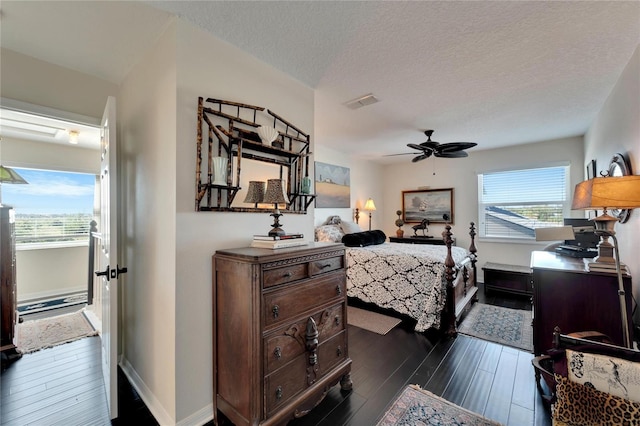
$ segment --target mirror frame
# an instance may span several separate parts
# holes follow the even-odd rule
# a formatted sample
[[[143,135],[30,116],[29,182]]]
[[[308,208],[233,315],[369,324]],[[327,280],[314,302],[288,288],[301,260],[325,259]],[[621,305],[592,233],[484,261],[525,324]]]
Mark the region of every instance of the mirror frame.
[[[630,163],[626,155],[621,153],[617,153],[612,157],[608,171],[608,176],[615,176],[616,170],[619,170],[622,176],[632,175],[631,170]],[[612,216],[617,217],[620,223],[626,223],[629,218],[631,213],[631,209],[611,209],[609,212]]]

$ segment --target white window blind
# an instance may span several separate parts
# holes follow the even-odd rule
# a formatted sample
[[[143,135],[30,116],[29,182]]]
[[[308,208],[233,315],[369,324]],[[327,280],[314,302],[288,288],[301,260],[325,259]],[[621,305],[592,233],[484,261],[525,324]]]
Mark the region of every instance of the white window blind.
[[[485,173],[478,175],[480,236],[485,237],[534,239],[536,227],[561,226],[566,212],[568,212],[568,174],[569,166],[556,166]]]

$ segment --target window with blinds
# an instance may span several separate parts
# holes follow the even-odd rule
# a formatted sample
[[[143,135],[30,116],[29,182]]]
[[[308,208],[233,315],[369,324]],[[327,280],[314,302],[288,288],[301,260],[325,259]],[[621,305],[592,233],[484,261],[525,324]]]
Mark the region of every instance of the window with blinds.
[[[570,209],[568,197],[568,181],[569,165],[483,173],[478,175],[479,225],[480,237],[510,238],[519,239],[535,239],[535,229],[539,227],[563,226],[563,219]]]
[[[88,243],[90,223],[94,218],[94,209],[97,178],[96,174],[78,173],[20,168],[13,168],[26,180],[28,184],[10,185],[2,185],[2,202],[13,207],[15,211],[15,233],[17,246],[34,245],[40,246]]]

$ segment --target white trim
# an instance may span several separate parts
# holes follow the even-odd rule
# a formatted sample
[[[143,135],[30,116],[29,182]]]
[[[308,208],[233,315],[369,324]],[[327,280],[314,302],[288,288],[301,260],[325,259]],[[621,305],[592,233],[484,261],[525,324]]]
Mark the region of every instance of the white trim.
[[[78,293],[87,291],[86,285],[82,286],[72,287],[65,287],[62,294],[60,289],[55,290],[51,290],[43,292],[22,294],[20,298],[17,302],[20,305],[32,303],[37,303],[37,301],[45,299],[58,298],[62,298],[66,296],[71,295]]]
[[[4,109],[27,113],[50,118],[61,119],[66,121],[98,127],[100,127],[101,120],[99,118],[87,116],[38,105],[2,97],[0,97],[0,107]]]
[[[194,413],[188,417],[176,423],[176,426],[182,426],[203,425],[209,423],[213,418],[213,404],[211,403]]]
[[[35,243],[26,243],[22,244],[18,243],[16,245],[16,251],[27,251],[32,250],[53,249],[68,248],[81,247],[88,247],[88,236],[86,241],[67,241],[57,242]]]
[[[132,386],[138,393],[141,398],[156,420],[161,425],[169,425],[176,424],[174,419],[167,413],[160,402],[146,385],[129,362],[123,356],[121,359],[119,364]]]

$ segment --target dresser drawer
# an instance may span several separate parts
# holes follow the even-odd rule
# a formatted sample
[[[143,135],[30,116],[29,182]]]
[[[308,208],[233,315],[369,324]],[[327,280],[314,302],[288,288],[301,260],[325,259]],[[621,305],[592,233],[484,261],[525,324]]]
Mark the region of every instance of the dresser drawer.
[[[282,367],[296,357],[305,352],[306,342],[306,328],[308,317],[294,323],[279,329],[274,333],[264,339],[265,357],[265,374],[271,373]],[[318,331],[318,339],[321,344],[345,329],[344,318],[344,303],[340,304],[313,315]]]
[[[308,263],[301,263],[303,264],[292,265],[270,270],[263,271],[263,287],[266,288],[302,279],[307,278],[308,274]]]
[[[267,416],[271,416],[273,412],[307,387],[306,371],[307,359],[306,353],[297,357],[288,364],[276,372],[265,377],[265,395]]]
[[[313,261],[309,263],[309,273],[311,276],[320,274],[344,268],[344,256],[337,256]]]
[[[318,364],[319,366],[318,377],[322,377],[338,364],[342,361],[346,359],[347,353],[347,344],[346,331],[344,331],[333,337],[327,341],[320,344],[318,348]]]
[[[301,284],[264,293],[264,306],[263,311],[265,328],[280,324],[313,308],[328,303],[332,300],[337,299],[344,299],[346,288],[346,279],[344,274],[330,274],[317,279],[313,279]]]

